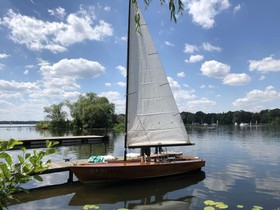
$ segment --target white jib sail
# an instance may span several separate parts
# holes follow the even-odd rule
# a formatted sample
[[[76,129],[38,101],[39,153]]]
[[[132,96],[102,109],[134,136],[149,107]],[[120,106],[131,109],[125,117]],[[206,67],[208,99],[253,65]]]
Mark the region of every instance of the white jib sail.
[[[183,145],[190,144],[188,136],[170,87],[166,76],[160,61],[159,56],[155,48],[149,31],[142,14],[140,14],[140,34],[136,32],[136,25],[134,20],[135,12],[135,5],[131,4],[129,38],[128,84],[128,91],[127,124],[127,147],[155,146],[160,145],[164,146],[173,145]]]

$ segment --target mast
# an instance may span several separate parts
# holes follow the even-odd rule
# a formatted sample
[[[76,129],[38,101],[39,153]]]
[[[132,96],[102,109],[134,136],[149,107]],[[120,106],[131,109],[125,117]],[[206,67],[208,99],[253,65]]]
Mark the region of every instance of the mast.
[[[129,1],[128,10],[128,24],[127,41],[127,67],[126,84],[126,102],[125,119],[125,131],[124,148],[124,161],[126,161],[127,147],[127,140],[128,116],[128,96],[129,78],[129,54],[130,36],[130,22],[131,4],[131,0],[127,0]]]

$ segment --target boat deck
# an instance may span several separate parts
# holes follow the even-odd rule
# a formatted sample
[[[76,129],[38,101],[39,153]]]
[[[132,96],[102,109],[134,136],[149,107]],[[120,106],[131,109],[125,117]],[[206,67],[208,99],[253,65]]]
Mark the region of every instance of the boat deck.
[[[43,173],[53,173],[53,171],[68,171],[70,166],[78,165],[93,164],[97,164],[95,163],[90,163],[89,164],[88,159],[72,160],[66,160],[62,162],[51,162],[49,165],[49,169]],[[131,158],[126,162],[124,161],[122,157],[118,157],[117,160],[111,160],[104,163],[97,163],[100,164],[104,164],[108,166],[108,164],[112,163],[116,164],[116,162],[119,162],[121,164],[125,163],[128,164],[140,164],[140,155],[139,157]],[[177,157],[182,156],[182,152],[165,152],[160,155],[156,154],[152,154],[151,157],[152,160],[159,158],[173,157]],[[153,161],[149,163],[154,163],[154,161]],[[144,164],[146,163],[141,163]]]
[[[65,159],[64,161],[58,162],[53,162],[49,163],[49,169],[40,174],[48,174],[62,172],[69,172],[69,177],[67,181],[68,182],[73,182],[73,174],[70,169],[70,167],[77,166],[85,167],[91,165],[98,165],[98,167],[107,167],[111,165],[112,166],[122,166],[127,165],[125,166],[149,165],[153,165],[158,164],[157,159],[160,158],[166,159],[171,158],[177,157],[176,161],[180,160],[180,157],[182,157],[182,152],[164,152],[161,154],[152,154],[151,157],[152,161],[148,163],[141,163],[140,160],[140,156],[134,158],[130,158],[126,161],[124,161],[122,156],[116,159],[118,160],[109,160],[105,162],[97,163],[89,163],[87,159],[73,160]],[[184,161],[185,159],[187,157],[184,157]],[[191,156],[190,159],[191,161]]]

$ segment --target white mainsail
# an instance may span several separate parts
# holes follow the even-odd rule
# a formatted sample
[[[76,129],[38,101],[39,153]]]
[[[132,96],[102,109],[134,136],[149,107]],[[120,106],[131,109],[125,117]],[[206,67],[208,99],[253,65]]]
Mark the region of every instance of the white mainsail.
[[[185,127],[183,123],[166,76],[160,61],[159,56],[155,48],[149,31],[142,14],[140,14],[140,33],[136,33],[136,24],[134,20],[136,9],[134,4],[130,3],[130,15],[128,53],[128,67],[127,108],[127,117],[126,146],[130,148],[145,146],[159,146],[186,145],[191,144],[188,137]]]

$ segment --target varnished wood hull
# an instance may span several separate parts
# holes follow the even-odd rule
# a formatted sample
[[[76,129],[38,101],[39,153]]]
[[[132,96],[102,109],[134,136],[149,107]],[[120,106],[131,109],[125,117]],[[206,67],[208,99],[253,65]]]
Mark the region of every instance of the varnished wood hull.
[[[106,163],[84,164],[69,167],[71,170],[81,182],[85,183],[94,182],[104,182],[127,181],[139,179],[144,179],[160,177],[169,176],[186,173],[194,171],[199,170],[205,165],[205,161],[199,158],[181,157],[179,158],[174,158],[164,162],[156,163],[158,162],[142,163],[139,161],[115,161]]]

